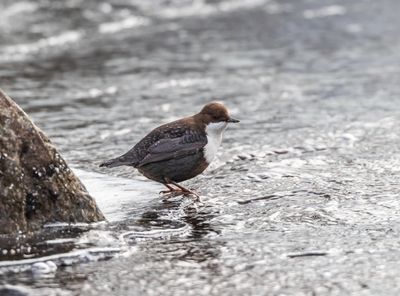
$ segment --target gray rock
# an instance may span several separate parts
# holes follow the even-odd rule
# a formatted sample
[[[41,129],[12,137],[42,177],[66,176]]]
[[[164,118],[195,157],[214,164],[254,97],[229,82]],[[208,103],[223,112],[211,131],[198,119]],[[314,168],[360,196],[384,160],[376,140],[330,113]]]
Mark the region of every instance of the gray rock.
[[[88,193],[84,186],[70,169],[47,137],[33,123],[20,107],[0,89],[0,234],[12,234],[19,231],[28,232],[38,230],[47,222],[93,222],[105,220],[92,197]]]
[[[22,287],[7,285],[3,286],[0,286],[0,295],[5,296],[29,296],[30,294],[28,289],[25,289]]]

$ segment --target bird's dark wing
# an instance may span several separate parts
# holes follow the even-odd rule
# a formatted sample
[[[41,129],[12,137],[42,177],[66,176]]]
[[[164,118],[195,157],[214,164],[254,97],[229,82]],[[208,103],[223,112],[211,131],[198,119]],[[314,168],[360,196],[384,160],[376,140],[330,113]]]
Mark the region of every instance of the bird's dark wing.
[[[205,135],[198,130],[191,128],[193,125],[190,119],[186,118],[163,125],[153,130],[133,147],[133,148],[123,155],[113,159],[104,162],[99,166],[110,167],[114,167],[123,165],[127,165],[136,167],[141,166],[147,163],[155,162],[172,158],[177,157],[177,158],[194,153],[199,149],[206,145],[207,139]]]
[[[180,137],[172,138],[164,138],[159,140],[149,147],[147,155],[138,163],[137,167],[156,162],[180,158],[197,153],[207,144],[207,140],[206,135],[198,132],[190,131]]]

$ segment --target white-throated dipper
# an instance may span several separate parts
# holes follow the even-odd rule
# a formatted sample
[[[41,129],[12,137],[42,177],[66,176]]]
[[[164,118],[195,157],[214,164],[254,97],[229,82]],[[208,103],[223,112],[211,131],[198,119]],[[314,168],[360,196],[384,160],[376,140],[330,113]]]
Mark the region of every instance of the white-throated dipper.
[[[157,127],[141,140],[130,150],[122,156],[103,162],[99,167],[107,167],[111,168],[124,165],[131,166],[138,169],[140,173],[150,179],[163,184],[169,189],[159,193],[165,193],[192,194],[199,198],[196,193],[178,184],[178,183],[192,178],[203,172],[208,166],[216,155],[217,150],[221,143],[223,132],[229,123],[236,123],[240,121],[231,117],[230,116],[227,109],[223,104],[214,102],[205,105],[199,113],[192,116],[177,120]]]

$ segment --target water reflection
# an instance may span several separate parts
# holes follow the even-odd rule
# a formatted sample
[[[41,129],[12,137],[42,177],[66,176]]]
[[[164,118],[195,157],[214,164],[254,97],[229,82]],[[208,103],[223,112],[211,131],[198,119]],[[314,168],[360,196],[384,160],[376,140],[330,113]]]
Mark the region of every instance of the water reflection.
[[[16,238],[9,237],[5,237],[0,238],[1,251],[0,252],[0,261],[18,260],[27,259],[38,258],[55,254],[67,253],[77,247],[75,244],[76,238],[78,238],[83,232],[88,231],[89,227],[67,226],[55,227],[55,229],[49,229],[36,234],[25,235],[21,235]],[[88,245],[79,247],[83,248],[88,247]]]

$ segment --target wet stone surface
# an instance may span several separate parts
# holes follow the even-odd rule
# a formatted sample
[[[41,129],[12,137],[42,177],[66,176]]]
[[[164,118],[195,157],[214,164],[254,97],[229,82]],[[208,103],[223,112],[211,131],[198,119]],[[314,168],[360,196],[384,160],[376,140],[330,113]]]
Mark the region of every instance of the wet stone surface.
[[[51,240],[62,252],[44,252],[32,259],[22,256],[19,266],[15,261],[0,261],[0,282],[32,294],[83,295],[399,295],[398,262],[400,242],[399,167],[399,83],[400,43],[398,14],[400,3],[394,0],[330,1],[259,0],[126,2],[114,0],[106,2],[76,0],[67,5],[45,1],[7,1],[0,3],[0,80],[4,89],[25,109],[56,144],[74,167],[110,222],[64,236],[71,248],[62,249],[67,243],[61,240]],[[125,152],[147,132],[157,125],[198,111],[203,104],[215,98],[224,101],[241,123],[228,129],[217,158],[207,173],[185,184],[201,193],[203,204],[194,205],[190,200],[174,199],[165,203],[156,195],[162,187],[146,181],[136,172],[126,168],[102,171],[97,167],[101,161]]]
[[[68,223],[85,222],[97,222],[105,219],[96,204],[83,185],[70,169],[45,134],[34,125],[29,118],[20,108],[17,104],[0,89],[0,195],[0,236],[17,234],[21,232],[30,233],[40,230],[44,224],[55,221]]]

